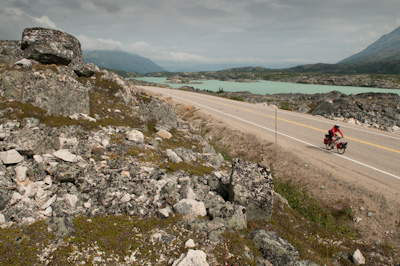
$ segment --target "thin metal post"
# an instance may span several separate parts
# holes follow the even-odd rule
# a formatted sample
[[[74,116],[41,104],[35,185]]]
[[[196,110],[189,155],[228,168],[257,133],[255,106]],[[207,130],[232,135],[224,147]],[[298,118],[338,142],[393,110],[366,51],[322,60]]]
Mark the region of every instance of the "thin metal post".
[[[277,126],[277,109],[278,109],[276,105],[275,107],[275,143],[277,143],[278,132],[277,129],[278,131]]]

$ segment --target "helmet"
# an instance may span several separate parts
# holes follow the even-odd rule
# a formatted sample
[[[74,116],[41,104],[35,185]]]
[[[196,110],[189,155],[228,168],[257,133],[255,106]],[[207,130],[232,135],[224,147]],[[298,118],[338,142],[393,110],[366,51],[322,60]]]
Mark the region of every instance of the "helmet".
[[[341,126],[337,124],[336,123],[335,127],[338,128]]]

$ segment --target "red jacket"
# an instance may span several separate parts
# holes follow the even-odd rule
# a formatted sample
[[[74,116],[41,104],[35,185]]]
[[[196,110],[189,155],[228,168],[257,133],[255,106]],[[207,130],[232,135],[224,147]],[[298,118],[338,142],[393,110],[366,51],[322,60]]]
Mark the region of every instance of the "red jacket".
[[[336,132],[339,132],[342,136],[343,137],[344,136],[340,129],[341,128],[337,128],[334,126],[331,130],[332,134],[335,136],[336,136]]]

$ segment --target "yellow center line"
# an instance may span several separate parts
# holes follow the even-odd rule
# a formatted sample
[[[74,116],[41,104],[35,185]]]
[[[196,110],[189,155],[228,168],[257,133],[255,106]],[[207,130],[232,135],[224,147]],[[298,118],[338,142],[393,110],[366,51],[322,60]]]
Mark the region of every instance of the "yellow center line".
[[[220,105],[224,105],[230,107],[237,108],[237,109],[263,116],[275,119],[275,116],[272,116],[264,114],[254,111],[248,109],[242,108],[228,104],[222,103],[220,102],[207,99],[207,101],[215,103]],[[346,137],[347,139],[355,141],[361,143],[379,148],[400,154],[400,151],[372,143],[357,139],[349,137]],[[293,124],[311,129],[322,132],[327,132],[327,130],[325,130],[317,128],[303,124],[277,117],[278,120]]]

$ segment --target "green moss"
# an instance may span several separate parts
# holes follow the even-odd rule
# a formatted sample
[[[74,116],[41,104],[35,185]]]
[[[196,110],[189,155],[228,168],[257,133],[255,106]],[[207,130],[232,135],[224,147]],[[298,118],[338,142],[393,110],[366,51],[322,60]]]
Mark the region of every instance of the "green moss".
[[[212,174],[210,173],[216,169],[212,167],[205,166],[200,163],[201,164],[190,164],[185,162],[175,163],[169,162],[160,165],[160,168],[165,168],[169,172],[174,172],[182,170],[192,175],[201,176],[205,175],[206,174]]]
[[[44,71],[49,70],[53,72],[58,72],[58,68],[57,65],[53,64],[44,64],[38,63],[40,64],[34,64],[32,67],[32,69],[39,71]]]
[[[179,223],[182,217],[178,215],[167,219],[149,218],[142,219],[135,217],[131,217],[124,215],[119,216],[100,216],[93,218],[89,218],[81,216],[74,219],[74,224],[76,231],[75,235],[65,239],[65,244],[59,248],[57,253],[52,256],[51,265],[66,265],[84,261],[87,264],[91,265],[94,257],[102,254],[103,258],[115,257],[118,261],[123,262],[126,256],[130,256],[132,252],[135,252],[135,256],[137,260],[144,259],[154,264],[159,257],[157,251],[161,249],[162,243],[150,241],[150,237],[153,231],[152,230],[158,229],[171,231],[171,226]],[[73,251],[86,253],[83,259],[81,255],[76,261],[70,256]]]
[[[16,227],[9,227],[11,228],[0,229],[0,265],[40,265],[37,255],[42,253],[44,249],[55,237],[53,234],[48,232],[47,227],[43,220],[22,228]]]

